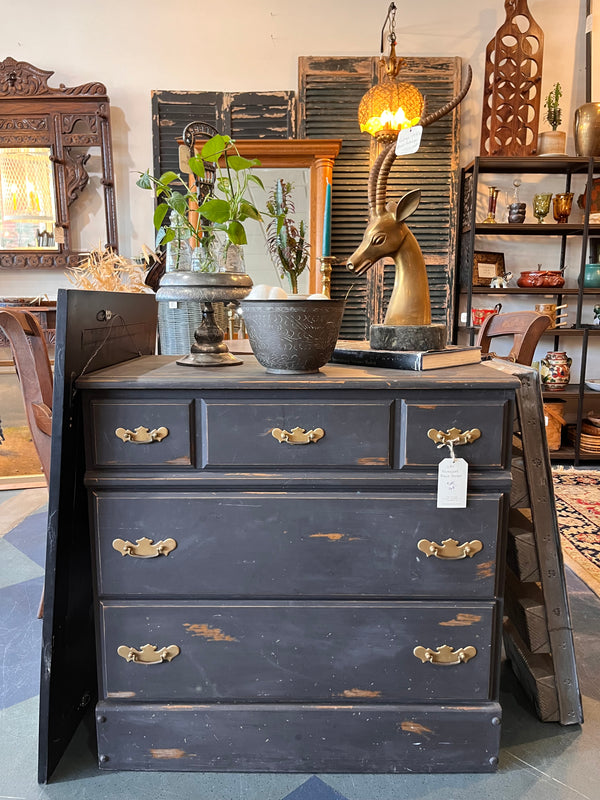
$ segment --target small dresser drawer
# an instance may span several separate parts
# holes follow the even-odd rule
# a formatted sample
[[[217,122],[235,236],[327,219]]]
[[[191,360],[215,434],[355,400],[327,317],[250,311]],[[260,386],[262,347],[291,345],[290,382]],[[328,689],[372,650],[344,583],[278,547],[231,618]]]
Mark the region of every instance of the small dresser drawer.
[[[146,402],[119,400],[92,400],[90,404],[91,432],[90,467],[148,467],[179,468],[193,465],[194,456],[193,401],[150,400]]]
[[[502,494],[469,494],[467,509],[437,509],[435,494],[319,493],[246,493],[100,492],[92,495],[100,594],[123,597],[328,597],[400,597],[486,599],[500,593],[496,583],[496,555],[506,504]]]
[[[391,443],[392,401],[368,402],[286,401],[282,400],[277,402],[259,402],[203,401],[202,406],[203,430],[203,468],[252,468],[259,467],[296,469],[326,467],[349,468],[378,468],[389,469],[391,465]],[[297,428],[306,433],[304,440],[301,432],[292,433]]]
[[[495,603],[357,602],[297,601],[288,603],[263,601],[164,603],[133,601],[127,604],[114,601],[100,603],[104,698],[146,701],[208,701],[365,702],[487,701],[490,697],[495,636]]]
[[[403,401],[400,405],[400,468],[436,466],[444,458],[448,457],[450,450],[446,447],[438,448],[436,442],[427,435],[430,430],[439,431],[445,434],[454,428],[463,433],[477,429],[481,435],[472,441],[455,448],[455,457],[463,457],[472,467],[507,468],[509,455],[507,429],[513,423],[510,414],[513,405],[508,401],[500,399],[496,402],[488,400],[481,402],[466,401],[461,403],[447,402],[416,403]]]

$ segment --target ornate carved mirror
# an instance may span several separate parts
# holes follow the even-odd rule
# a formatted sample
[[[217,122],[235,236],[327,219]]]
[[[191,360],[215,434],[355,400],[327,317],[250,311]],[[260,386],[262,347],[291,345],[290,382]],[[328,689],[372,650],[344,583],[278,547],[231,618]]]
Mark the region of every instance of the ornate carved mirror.
[[[73,87],[50,87],[47,82],[53,73],[9,57],[0,63],[0,268],[62,268],[76,266],[82,253],[77,234],[79,220],[71,207],[88,184],[90,173],[88,162],[92,156],[91,149],[98,153],[96,170],[103,189],[106,245],[116,250],[118,246],[110,129],[109,101],[104,84],[95,82]]]

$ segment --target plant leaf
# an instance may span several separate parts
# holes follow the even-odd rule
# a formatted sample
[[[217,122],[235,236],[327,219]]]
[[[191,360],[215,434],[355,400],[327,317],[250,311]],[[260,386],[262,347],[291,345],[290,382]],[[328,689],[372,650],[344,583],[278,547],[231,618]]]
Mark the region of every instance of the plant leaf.
[[[249,169],[256,165],[254,163],[255,160],[250,160],[236,154],[228,156],[227,160],[230,168],[237,172],[245,169]]]
[[[204,145],[201,151],[201,155],[202,159],[215,162],[219,159],[220,155],[227,149],[228,145],[231,140],[229,136],[218,134],[207,141]]]
[[[155,242],[155,246],[157,247],[162,244],[164,245],[175,238],[175,232],[171,229],[167,229],[161,226],[158,231],[156,237]]]
[[[200,177],[204,177],[205,171],[203,159],[197,156],[194,156],[189,159],[188,163],[191,170],[193,174]]]
[[[171,171],[167,171],[161,175],[160,179],[160,183],[167,184],[167,185],[175,181],[180,180],[180,176],[175,173],[176,172]]]
[[[212,222],[219,223],[227,222],[230,218],[230,206],[228,202],[224,200],[215,198],[207,199],[200,207],[199,210],[200,215]]]
[[[174,211],[182,216],[187,216],[188,209],[188,205],[186,199],[183,195],[179,194],[174,194],[171,199],[170,205]]]
[[[243,200],[240,204],[240,213],[246,217],[246,218],[250,218],[258,221],[261,220],[261,215],[257,208],[252,204],[247,201]]]
[[[248,180],[254,182],[264,190],[264,185],[262,181],[257,175],[251,174],[248,176]]]
[[[153,220],[154,226],[159,231],[167,212],[169,208],[166,203],[160,203],[156,208],[154,214]]]
[[[229,225],[227,229],[228,237],[232,243],[242,245],[247,243],[247,239],[245,230],[243,226],[240,222],[236,221],[232,221]]]
[[[149,174],[146,170],[140,177],[136,182],[137,186],[143,189],[152,189],[152,182]]]

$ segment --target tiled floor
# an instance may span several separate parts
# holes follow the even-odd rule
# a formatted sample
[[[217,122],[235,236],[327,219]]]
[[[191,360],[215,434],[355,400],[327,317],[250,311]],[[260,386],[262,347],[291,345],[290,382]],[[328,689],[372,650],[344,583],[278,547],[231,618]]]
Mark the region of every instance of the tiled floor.
[[[91,719],[80,727],[51,784],[41,787],[36,784],[38,687],[41,622],[35,619],[42,585],[42,567],[44,552],[44,489],[0,493],[0,800],[95,800],[148,797],[154,800],[373,800],[435,800],[462,800],[466,796],[484,797],[488,800],[597,800],[600,796],[600,679],[600,601],[573,574],[568,576],[586,721],[582,727],[538,723],[508,667],[504,667],[501,702],[505,711],[499,772],[485,775],[295,775],[167,773],[99,773],[96,767]]]

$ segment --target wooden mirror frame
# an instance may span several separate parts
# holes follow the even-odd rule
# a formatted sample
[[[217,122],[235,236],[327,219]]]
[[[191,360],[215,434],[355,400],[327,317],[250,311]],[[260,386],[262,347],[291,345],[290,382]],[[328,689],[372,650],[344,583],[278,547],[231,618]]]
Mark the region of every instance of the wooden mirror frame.
[[[55,229],[62,228],[65,240],[52,252],[44,248],[27,250],[0,250],[0,267],[17,269],[74,267],[79,263],[82,254],[72,249],[71,218],[71,206],[87,184],[89,177],[84,166],[89,158],[87,149],[92,146],[100,147],[106,223],[107,246],[117,251],[118,243],[110,127],[110,107],[105,85],[95,82],[73,87],[61,85],[57,88],[48,86],[48,80],[54,73],[8,57],[0,63],[0,147],[49,147],[53,164],[56,211]]]
[[[260,162],[260,168],[310,168],[310,228],[309,293],[320,292],[321,286],[318,259],[321,255],[326,187],[327,182],[332,183],[332,172],[335,159],[341,149],[342,139],[236,139],[235,143],[240,155],[249,158],[257,158]],[[195,152],[199,154],[204,142],[198,142],[195,146]]]

